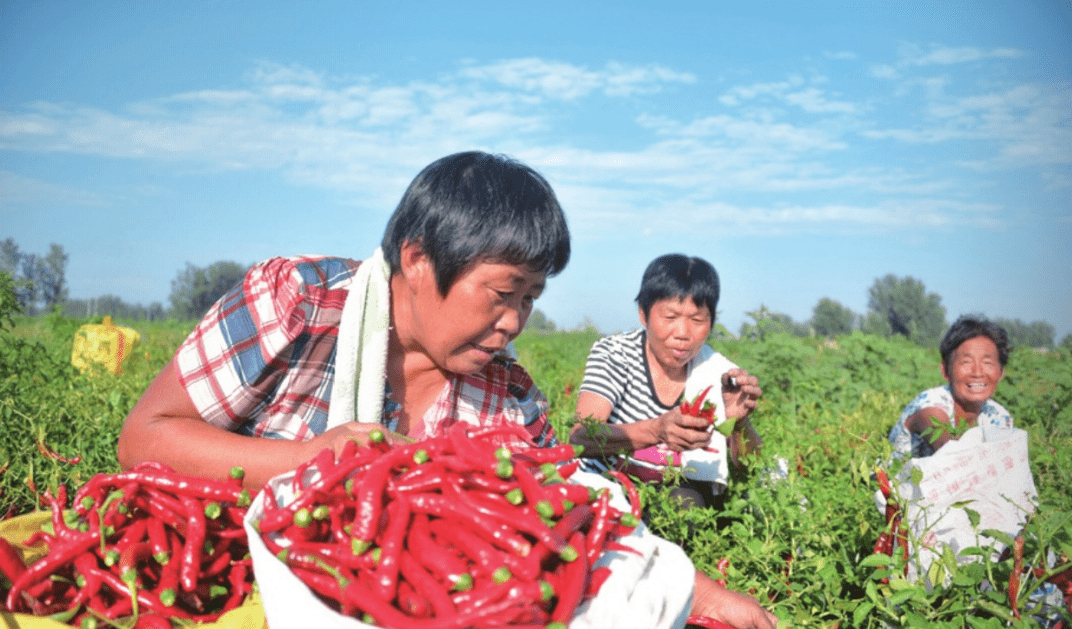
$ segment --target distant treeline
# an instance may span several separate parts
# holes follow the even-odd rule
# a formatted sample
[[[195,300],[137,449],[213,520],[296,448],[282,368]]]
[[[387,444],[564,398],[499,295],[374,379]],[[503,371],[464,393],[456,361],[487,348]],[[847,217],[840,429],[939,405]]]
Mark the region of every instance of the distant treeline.
[[[250,265],[224,260],[202,268],[189,263],[172,280],[168,306],[155,301],[147,306],[129,303],[112,294],[83,300],[68,299],[65,272],[68,257],[61,245],[51,243],[49,253],[43,256],[21,252],[12,238],[0,241],[0,272],[9,275],[19,311],[28,315],[56,312],[71,318],[109,317],[127,321],[172,319],[190,321],[199,319],[218,298],[243,278]],[[882,336],[902,335],[923,346],[935,347],[950,322],[939,295],[927,292],[922,282],[914,278],[889,274],[876,280],[868,290],[868,311],[857,314],[834,299],[823,297],[816,303],[809,321],[795,321],[788,315],[772,311],[762,304],[748,315],[752,321],[743,323],[737,333],[737,338],[759,338],[778,332],[804,337],[811,336],[830,337],[849,334],[856,330]],[[1044,321],[1027,322],[1001,317],[990,317],[1007,329],[1012,345],[1051,349],[1057,345],[1072,348],[1072,332],[1056,343],[1054,325]],[[532,331],[556,331],[557,325],[538,308],[531,315],[527,328]],[[586,317],[576,329],[598,330],[590,318]],[[729,330],[718,324],[713,334],[717,336],[734,336]]]

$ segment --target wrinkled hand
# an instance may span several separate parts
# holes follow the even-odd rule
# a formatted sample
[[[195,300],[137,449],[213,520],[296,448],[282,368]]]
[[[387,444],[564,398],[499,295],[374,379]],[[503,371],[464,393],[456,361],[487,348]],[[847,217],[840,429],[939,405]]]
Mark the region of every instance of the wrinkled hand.
[[[706,574],[697,569],[693,604],[690,614],[695,615],[706,616],[741,629],[776,629],[779,620],[770,612],[761,607],[757,600],[750,596],[726,589],[716,583]]]
[[[722,375],[722,395],[727,418],[736,419],[747,416],[756,408],[758,399],[762,394],[762,390],[759,385],[757,377],[740,368],[734,368]]]
[[[406,442],[408,437],[386,430],[381,424],[371,423],[350,422],[331,429],[303,443],[307,460],[310,459],[325,448],[329,448],[334,452],[336,460],[342,452],[347,441],[355,440],[362,445],[368,444],[370,439],[369,434],[374,431],[379,431],[384,434],[388,442],[393,444]]]
[[[675,452],[679,452],[706,447],[710,441],[711,435],[708,430],[709,424],[708,420],[692,416],[682,414],[679,408],[674,408],[656,419],[657,425],[656,433],[659,441]]]

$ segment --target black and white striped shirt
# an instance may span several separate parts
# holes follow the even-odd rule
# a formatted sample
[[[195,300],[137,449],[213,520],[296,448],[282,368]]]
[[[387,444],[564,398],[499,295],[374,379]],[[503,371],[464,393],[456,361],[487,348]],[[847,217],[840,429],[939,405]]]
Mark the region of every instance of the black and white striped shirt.
[[[645,350],[646,331],[641,328],[631,332],[621,333],[602,338],[595,342],[588,357],[580,392],[590,392],[607,400],[613,405],[607,422],[613,424],[624,424],[647,420],[657,417],[671,410],[680,403],[680,398],[669,405],[663,404],[657,396]],[[582,469],[600,474],[612,467],[617,457],[582,458]]]

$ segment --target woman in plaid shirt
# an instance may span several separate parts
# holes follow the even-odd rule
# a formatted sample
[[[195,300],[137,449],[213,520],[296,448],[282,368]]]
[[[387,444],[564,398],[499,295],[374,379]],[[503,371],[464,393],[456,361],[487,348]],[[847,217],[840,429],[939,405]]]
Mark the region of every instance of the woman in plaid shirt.
[[[293,469],[326,447],[338,450],[351,436],[363,441],[370,430],[384,428],[416,439],[434,433],[457,420],[480,424],[522,422],[539,445],[552,444],[554,437],[546,416],[547,402],[523,368],[502,355],[524,326],[548,277],[559,273],[569,260],[570,240],[565,217],[550,185],[530,167],[499,156],[469,151],[445,157],[426,167],[411,183],[388,224],[381,247],[389,272],[389,314],[384,405],[379,423],[349,422],[327,429],[340,320],[360,262],[332,257],[275,258],[253,266],[243,281],[214,305],[130,412],[119,439],[118,457],[125,468],[147,459],[163,462],[179,471],[223,478],[232,466],[243,466],[246,486],[257,491],[271,477]]]

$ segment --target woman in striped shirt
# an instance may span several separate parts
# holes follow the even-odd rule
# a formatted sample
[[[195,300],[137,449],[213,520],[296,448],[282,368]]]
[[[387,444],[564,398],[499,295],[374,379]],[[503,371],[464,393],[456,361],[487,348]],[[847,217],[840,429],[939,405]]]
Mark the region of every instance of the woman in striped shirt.
[[[669,253],[652,261],[645,271],[637,298],[640,329],[607,337],[597,341],[589,355],[577,405],[578,422],[570,434],[571,442],[585,447],[585,468],[598,473],[614,466],[648,482],[662,482],[665,467],[642,453],[655,445],[660,453],[671,454],[708,447],[713,437],[708,420],[679,412],[689,375],[703,363],[707,372],[718,375],[708,396],[712,402],[721,402],[725,418],[737,420],[730,439],[732,459],[736,462],[741,454],[756,450],[762,442],[748,418],[762,392],[757,378],[705,345],[713,325],[720,290],[718,274],[711,264],[701,258]],[[674,491],[685,506],[712,506],[719,489],[710,483],[684,480]]]

